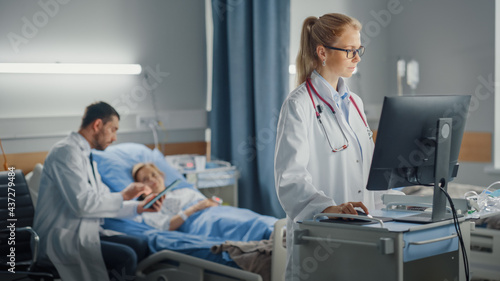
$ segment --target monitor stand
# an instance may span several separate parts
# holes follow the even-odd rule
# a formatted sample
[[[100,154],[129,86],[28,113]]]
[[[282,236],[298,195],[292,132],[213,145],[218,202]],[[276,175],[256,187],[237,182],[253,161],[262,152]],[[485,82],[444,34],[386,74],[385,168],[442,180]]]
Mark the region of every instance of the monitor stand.
[[[445,194],[441,191],[440,186],[446,191],[449,177],[450,154],[451,146],[452,122],[452,118],[439,118],[437,122],[436,143],[434,173],[435,177],[432,210],[432,214],[426,213],[421,213],[404,217],[396,218],[395,221],[416,223],[429,223],[452,219],[452,214],[446,213],[446,203],[447,199]]]

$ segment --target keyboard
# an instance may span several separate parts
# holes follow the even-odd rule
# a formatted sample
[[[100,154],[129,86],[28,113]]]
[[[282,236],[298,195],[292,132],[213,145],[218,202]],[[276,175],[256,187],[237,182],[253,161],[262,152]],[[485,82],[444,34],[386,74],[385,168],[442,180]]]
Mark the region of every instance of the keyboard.
[[[335,219],[325,219],[319,220],[320,222],[348,224],[359,225],[375,224],[380,222],[367,220],[357,219],[347,219],[337,218]],[[373,218],[379,219],[383,221],[384,222],[388,222],[393,220],[393,218],[387,217],[382,217],[374,216]]]
[[[400,222],[421,223],[430,223],[434,222],[432,219],[432,213],[430,212],[423,212],[413,215],[406,216],[404,217],[394,218],[394,221]],[[447,213],[444,219],[438,220],[439,221],[453,219],[452,215]],[[460,214],[459,217],[461,216]]]

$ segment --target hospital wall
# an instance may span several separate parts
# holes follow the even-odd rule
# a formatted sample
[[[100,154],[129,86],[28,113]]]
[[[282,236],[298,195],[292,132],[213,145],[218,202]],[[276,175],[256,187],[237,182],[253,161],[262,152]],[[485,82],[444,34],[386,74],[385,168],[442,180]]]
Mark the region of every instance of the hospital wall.
[[[122,116],[118,142],[154,143],[150,129],[136,127],[136,116],[141,115],[152,115],[156,108],[164,121],[165,131],[160,132],[159,141],[170,143],[201,141],[205,138],[204,129],[207,125],[205,106],[207,87],[205,23],[205,0],[169,1],[155,0],[133,1],[66,0],[16,1],[0,0],[0,61],[6,62],[140,63],[148,74],[148,81],[143,75],[137,76],[1,74],[0,79],[0,133],[6,153],[46,151],[57,141],[79,126],[84,107],[94,101],[103,100],[115,106]],[[420,81],[415,94],[475,94],[476,89],[490,79],[494,71],[494,1],[440,0],[379,0],[367,1],[291,0],[291,21],[290,62],[294,64],[303,20],[310,15],[318,16],[328,12],[346,13],[359,19],[364,25],[362,39],[367,49],[357,72],[348,82],[351,88],[363,98],[371,127],[376,128],[383,96],[397,94],[395,61],[399,57],[418,60],[420,64]],[[493,133],[493,94],[480,101],[471,114],[467,124],[468,131]],[[486,185],[498,177],[484,172],[484,168],[492,163],[476,162],[463,162],[457,182]],[[290,88],[294,89],[294,75],[290,75]],[[404,85],[404,94],[411,94],[409,87]],[[145,84],[153,86],[151,91],[145,91]],[[488,90],[488,84],[481,91]]]
[[[318,0],[305,1],[291,0],[291,65],[295,62],[298,46],[301,25],[306,16],[313,15],[319,16],[329,12],[345,13],[359,19],[364,26],[361,36],[362,42],[367,48],[356,74],[347,80],[351,89],[363,98],[371,128],[377,128],[383,97],[397,95],[396,62],[400,57],[407,61],[414,59],[419,62],[420,72],[420,82],[414,91],[406,84],[406,77],[403,78],[403,95],[445,95],[449,94],[472,95],[472,103],[466,126],[466,131],[486,133],[486,139],[493,134],[494,94],[493,90],[495,27],[495,0],[478,1],[456,0],[392,0],[356,1],[340,0],[336,1]],[[462,162],[456,182],[485,186],[499,179],[497,175],[485,172],[485,168],[492,165],[491,160]],[[474,153],[475,148],[483,151],[484,147],[472,146],[470,153]],[[493,148],[489,147],[490,153]]]
[[[120,129],[117,142],[153,143],[153,134],[149,128],[138,128],[135,121],[138,115],[155,117],[155,110],[164,122],[159,134],[159,141],[171,143],[204,141],[206,124],[206,63],[205,0],[168,1],[158,0],[130,1],[114,0],[64,0],[16,1],[0,0],[0,58],[1,62],[124,63],[137,63],[143,66],[143,75],[64,75],[42,74],[0,74],[0,135],[6,153],[48,151],[52,145],[70,132],[78,129],[85,107],[92,102],[103,100],[114,106],[121,115]]]
[[[395,66],[396,56],[400,56],[406,59],[416,59],[420,65],[420,82],[414,93],[418,94],[447,94],[472,95],[472,101],[465,131],[474,132],[484,132],[493,133],[494,100],[493,82],[494,76],[495,30],[495,1],[491,0],[482,1],[450,0],[441,0],[437,1],[425,0],[408,2],[408,8],[410,12],[403,17],[395,17],[393,23],[389,26],[390,33],[398,36],[390,36],[390,64]],[[486,186],[493,182],[498,180],[499,176],[484,171],[492,163],[476,162],[462,162],[456,182]],[[396,75],[389,75],[391,92],[396,92]],[[411,93],[409,87],[405,84],[405,93]]]
[[[380,102],[378,98],[385,95],[389,92],[388,78],[388,74],[385,70],[389,68],[387,57],[389,30],[386,28],[379,28],[372,33],[363,33],[362,41],[367,49],[366,54],[362,57],[362,61],[358,66],[358,72],[351,77],[348,82],[351,90],[360,95],[369,108],[370,104]],[[291,0],[291,12],[290,57],[290,63],[295,64],[296,57],[298,52],[302,25],[305,19],[310,16],[320,16],[326,13],[343,13],[354,17],[364,24],[374,19],[370,12],[383,10],[387,8],[387,1],[383,0],[365,1],[358,1],[338,0],[334,1],[324,0],[313,0],[309,1],[295,0]],[[295,75],[290,75],[290,89],[296,88]],[[378,110],[373,108],[373,114],[370,114],[369,118],[377,118]]]

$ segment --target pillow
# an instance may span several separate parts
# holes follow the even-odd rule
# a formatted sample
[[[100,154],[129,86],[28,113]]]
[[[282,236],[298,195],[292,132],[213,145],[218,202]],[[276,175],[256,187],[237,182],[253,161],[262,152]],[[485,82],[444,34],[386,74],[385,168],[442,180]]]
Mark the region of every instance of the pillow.
[[[131,173],[133,166],[138,163],[143,162],[154,163],[165,175],[165,184],[168,185],[177,179],[181,179],[181,183],[173,189],[186,188],[186,187],[195,189],[193,185],[187,182],[185,178],[175,169],[167,163],[162,153],[157,149],[152,150],[143,144],[133,143],[122,143],[116,145],[110,146],[103,151],[93,150],[93,159],[97,164],[97,168],[103,182],[114,192],[119,192],[129,185],[133,180]]]

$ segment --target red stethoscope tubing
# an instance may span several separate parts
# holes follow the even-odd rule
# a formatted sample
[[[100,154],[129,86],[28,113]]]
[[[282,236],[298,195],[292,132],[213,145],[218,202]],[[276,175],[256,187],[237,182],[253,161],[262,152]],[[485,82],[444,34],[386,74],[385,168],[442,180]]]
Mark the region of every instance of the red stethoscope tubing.
[[[320,114],[317,109],[313,98],[311,93],[310,88],[312,88],[316,96],[329,107],[334,114],[336,113],[334,109],[331,104],[326,101],[325,99],[320,96],[310,80],[310,78],[306,78],[306,87],[316,112],[316,116],[319,117]],[[351,94],[349,97],[350,100],[353,104],[358,112],[358,113],[366,127],[368,128],[367,122],[366,121],[361,113],[361,112],[357,104]]]

